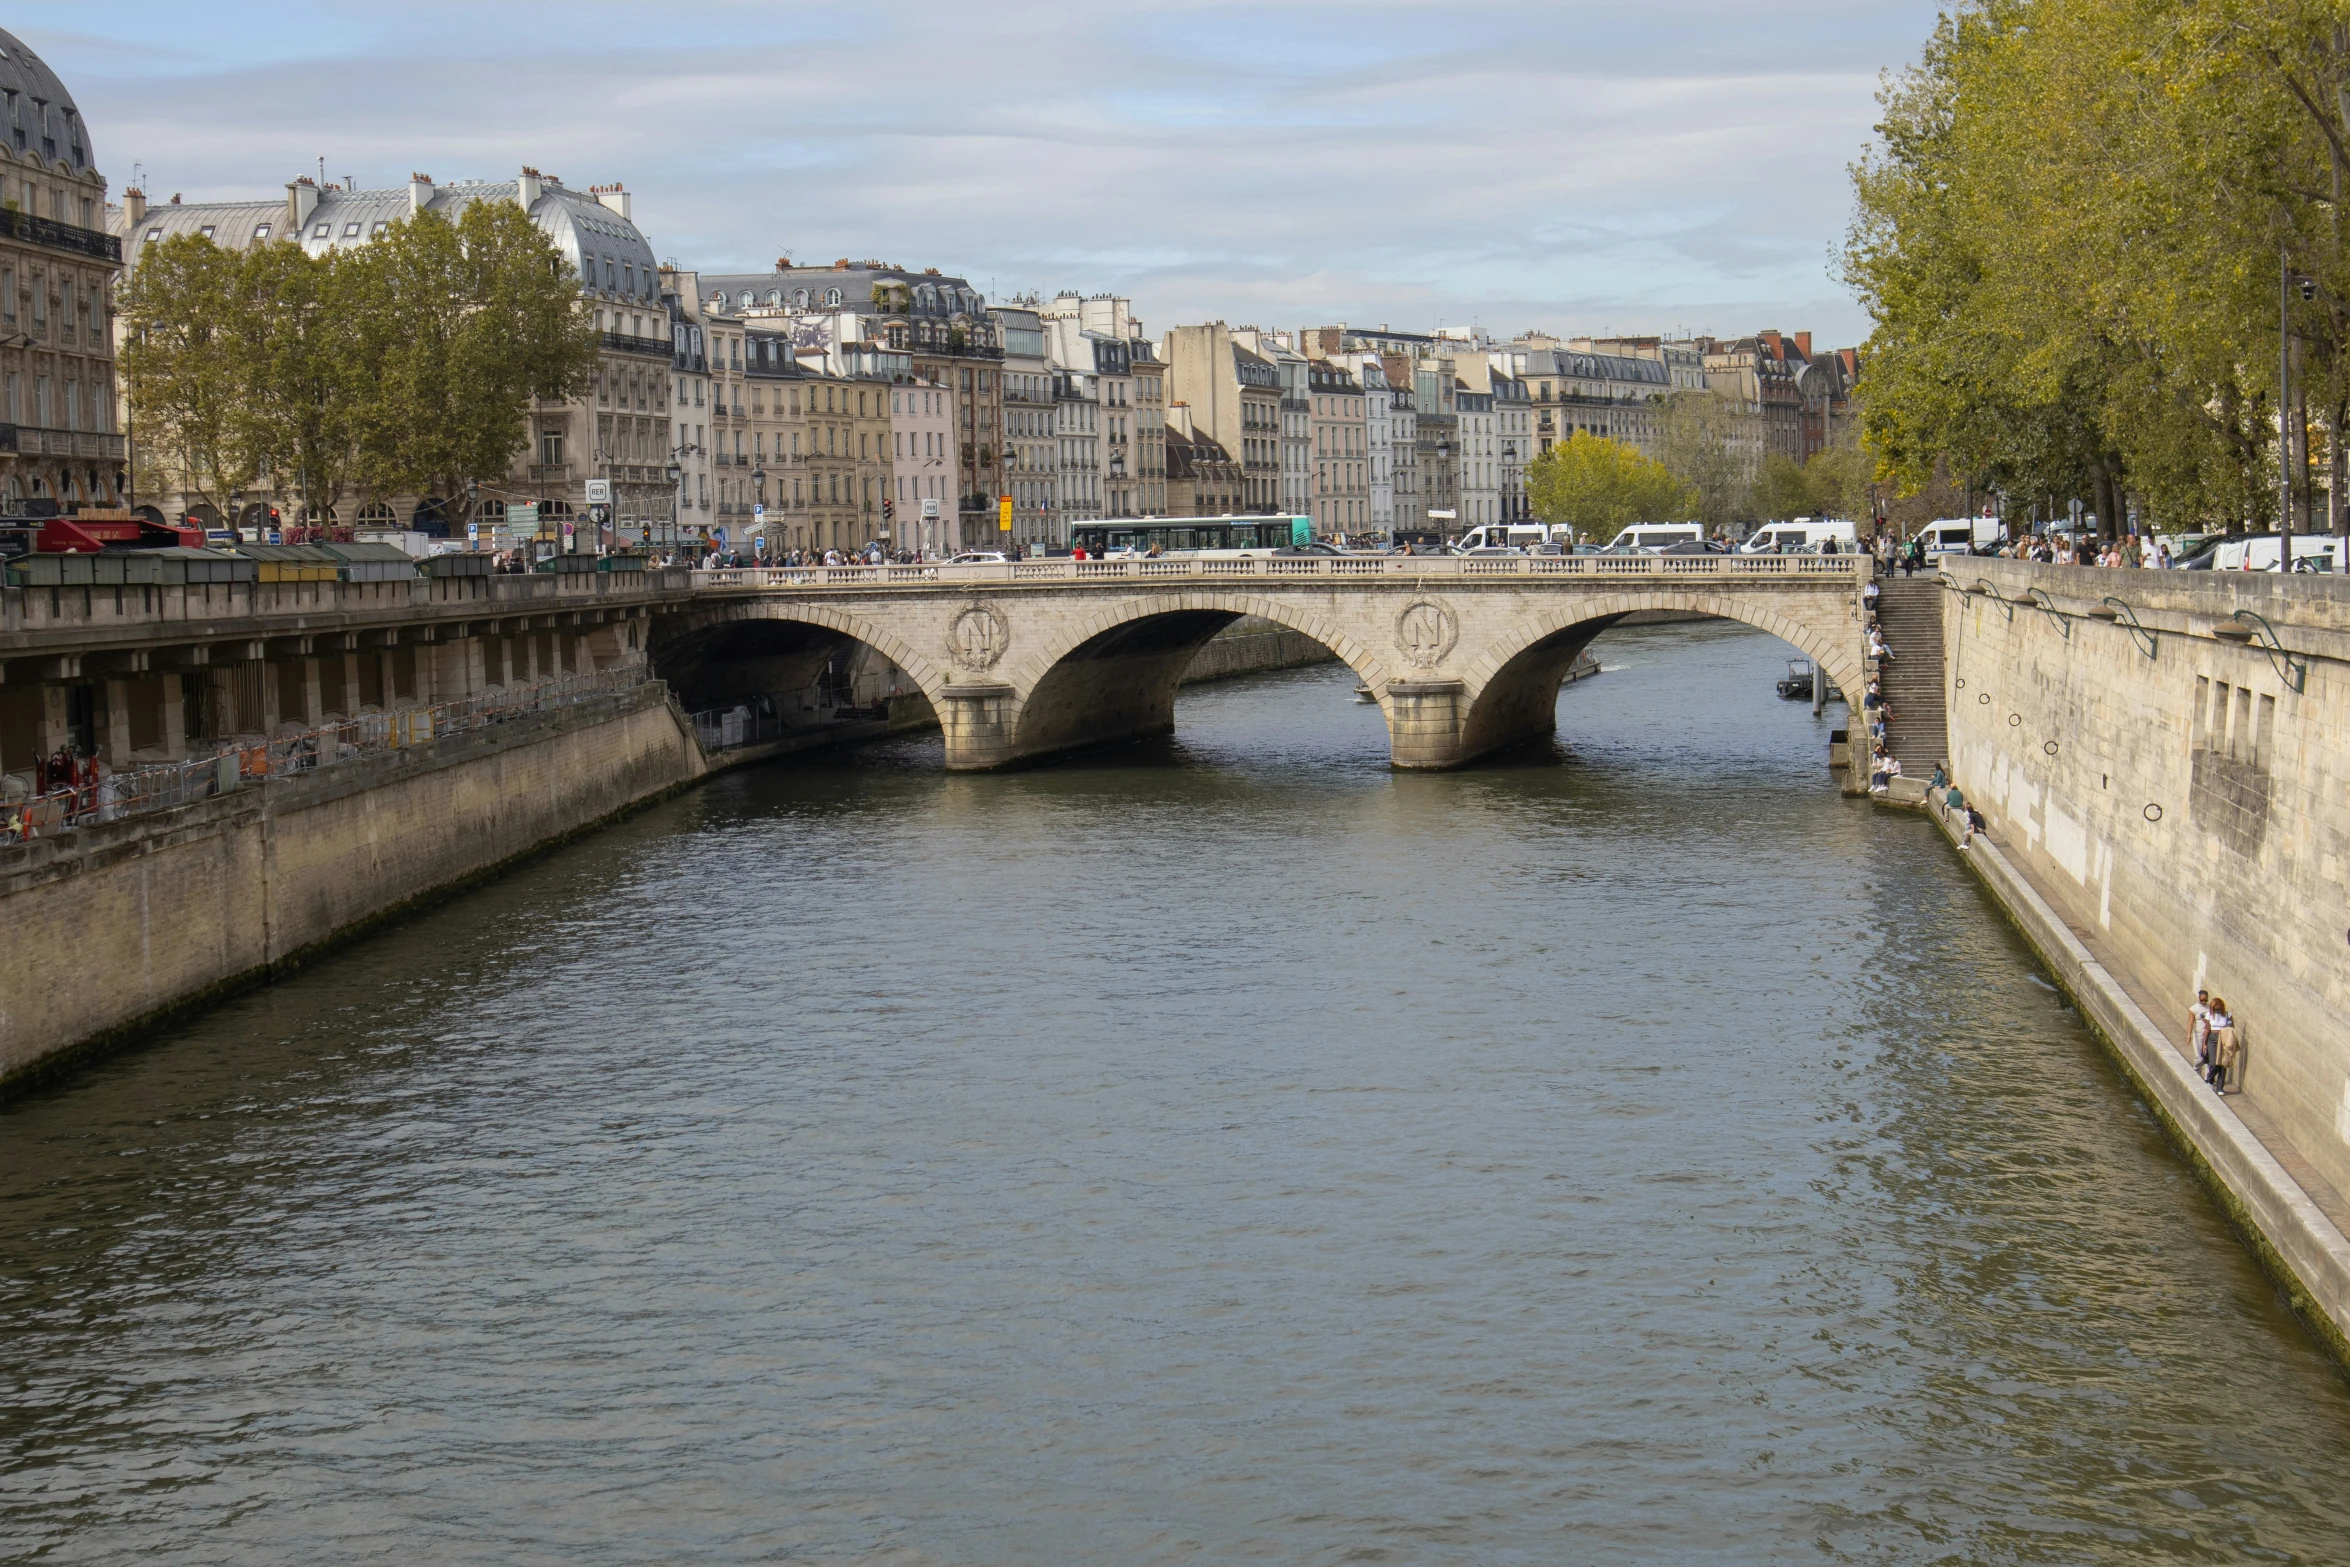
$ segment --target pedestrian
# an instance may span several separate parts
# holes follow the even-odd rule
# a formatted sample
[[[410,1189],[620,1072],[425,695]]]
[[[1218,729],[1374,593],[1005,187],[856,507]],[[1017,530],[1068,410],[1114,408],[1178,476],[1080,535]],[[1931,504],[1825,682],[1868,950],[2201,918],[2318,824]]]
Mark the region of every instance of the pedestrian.
[[[2194,1002],[2190,1009],[2190,1040],[2191,1054],[2197,1065],[2199,1075],[2207,1077],[2210,1057],[2210,1021],[2211,1013],[2208,990],[2198,988]]]
[[[1877,610],[1881,591],[1878,583],[1873,577],[1863,588],[1864,609],[1873,614]]]
[[[1980,811],[1970,805],[1963,807],[1966,825],[1959,847],[1963,849],[1970,847],[1972,840],[1976,834],[1987,830],[1987,823]]]
[[[1942,802],[1945,818],[1952,812],[1964,812],[1966,804],[1962,791],[1953,783]]]
[[[1928,786],[1929,795],[1939,807],[1943,793],[1949,781],[1946,762],[1938,762],[1931,776]]]
[[[2210,1002],[2210,1061],[2206,1080],[2223,1096],[2233,1086],[2240,1087],[2242,1045],[2239,1031],[2224,999],[2214,996]]]

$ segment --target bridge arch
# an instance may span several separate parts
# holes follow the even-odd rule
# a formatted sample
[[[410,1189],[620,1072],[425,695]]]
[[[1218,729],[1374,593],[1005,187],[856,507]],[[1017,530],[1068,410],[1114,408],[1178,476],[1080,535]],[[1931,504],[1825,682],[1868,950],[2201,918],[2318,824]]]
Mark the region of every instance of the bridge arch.
[[[1331,620],[1294,601],[1240,592],[1196,591],[1176,595],[1118,600],[1071,619],[1049,640],[1016,650],[1001,675],[1019,695],[1009,718],[1012,753],[1025,760],[1088,745],[1171,732],[1181,679],[1198,652],[1216,633],[1244,616],[1255,616],[1314,639],[1347,665],[1388,707],[1386,662]]]
[[[1643,610],[1682,610],[1715,615],[1767,631],[1811,658],[1833,684],[1856,696],[1866,681],[1856,597],[1835,609],[1832,624],[1822,624],[1821,610],[1834,601],[1826,593],[1798,608],[1752,594],[1712,592],[1692,587],[1630,590],[1525,616],[1486,642],[1466,664],[1461,749],[1466,759],[1555,730],[1557,692],[1569,667],[1590,642],[1629,614]]]
[[[714,706],[734,698],[813,685],[824,664],[850,642],[873,648],[903,671],[935,709],[950,678],[938,662],[881,622],[834,604],[777,595],[745,598],[656,621],[652,647],[654,671],[669,683],[687,708]]]

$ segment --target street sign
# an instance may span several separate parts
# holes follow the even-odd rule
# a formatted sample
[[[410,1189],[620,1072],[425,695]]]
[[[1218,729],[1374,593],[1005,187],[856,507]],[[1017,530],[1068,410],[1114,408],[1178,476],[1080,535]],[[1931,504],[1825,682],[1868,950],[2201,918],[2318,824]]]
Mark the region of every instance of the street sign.
[[[612,482],[608,479],[591,478],[585,481],[585,501],[590,504],[609,504],[612,500]]]
[[[999,502],[999,531],[1008,532],[1012,530],[1013,522],[1014,501],[1011,495],[1003,495]]]
[[[506,524],[509,530],[518,533],[536,533],[539,522],[540,508],[537,502],[508,502],[504,508]]]
[[[766,508],[763,502],[754,504],[754,516],[762,525],[766,512]]]
[[[469,542],[478,543],[480,532],[480,525],[478,521],[472,521],[467,524],[467,535]]]
[[[940,517],[940,501],[936,498],[924,498],[921,503],[921,514],[924,519],[935,521]]]

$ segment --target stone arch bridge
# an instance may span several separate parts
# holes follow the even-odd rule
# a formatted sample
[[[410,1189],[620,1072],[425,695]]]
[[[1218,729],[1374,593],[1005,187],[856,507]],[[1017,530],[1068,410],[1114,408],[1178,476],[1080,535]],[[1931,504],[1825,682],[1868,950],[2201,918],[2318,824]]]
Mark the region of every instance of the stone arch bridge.
[[[1635,610],[1693,610],[1748,622],[1794,645],[1848,693],[1861,690],[1867,668],[1860,591],[1873,567],[1867,556],[1629,556],[1544,557],[1268,557],[696,571],[692,593],[655,617],[654,666],[694,707],[803,685],[852,639],[880,651],[918,684],[940,719],[951,770],[1007,767],[1075,748],[1170,731],[1181,674],[1206,640],[1239,616],[1257,615],[1317,639],[1354,670],[1385,712],[1395,767],[1443,769],[1553,731],[1557,689],[1574,659],[1593,638]]]

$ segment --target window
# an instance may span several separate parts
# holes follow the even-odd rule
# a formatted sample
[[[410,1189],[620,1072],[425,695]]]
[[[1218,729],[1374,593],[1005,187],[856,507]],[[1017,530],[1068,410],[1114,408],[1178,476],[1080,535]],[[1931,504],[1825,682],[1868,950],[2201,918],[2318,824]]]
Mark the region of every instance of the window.
[[[78,431],[80,427],[80,385],[78,381],[69,379],[64,382],[64,426],[67,431]]]
[[[343,238],[356,238],[360,234],[362,225],[359,221],[354,220],[346,223],[343,232]]]
[[[36,376],[34,401],[35,425],[46,429],[52,426],[51,411],[51,392],[50,377],[46,375]]]
[[[252,237],[255,242],[267,241],[272,235],[272,224],[263,223],[256,226]]]
[[[21,422],[20,378],[17,372],[8,372],[5,377],[5,406],[7,421],[13,425]]]
[[[329,223],[320,223],[313,229],[311,237],[315,239],[326,239],[331,237],[333,226]]]
[[[540,444],[540,463],[547,466],[560,466],[565,463],[563,431],[547,430],[541,433]]]
[[[843,303],[843,295],[841,289],[833,288],[827,291],[826,300],[826,305],[836,307]]]
[[[145,236],[145,242],[152,244],[160,241],[163,232],[160,227],[149,228]]]
[[[386,234],[390,226],[388,220],[377,220],[369,230],[369,238],[379,238]]]
[[[208,224],[200,227],[199,234],[208,240],[215,238],[215,226]]]

